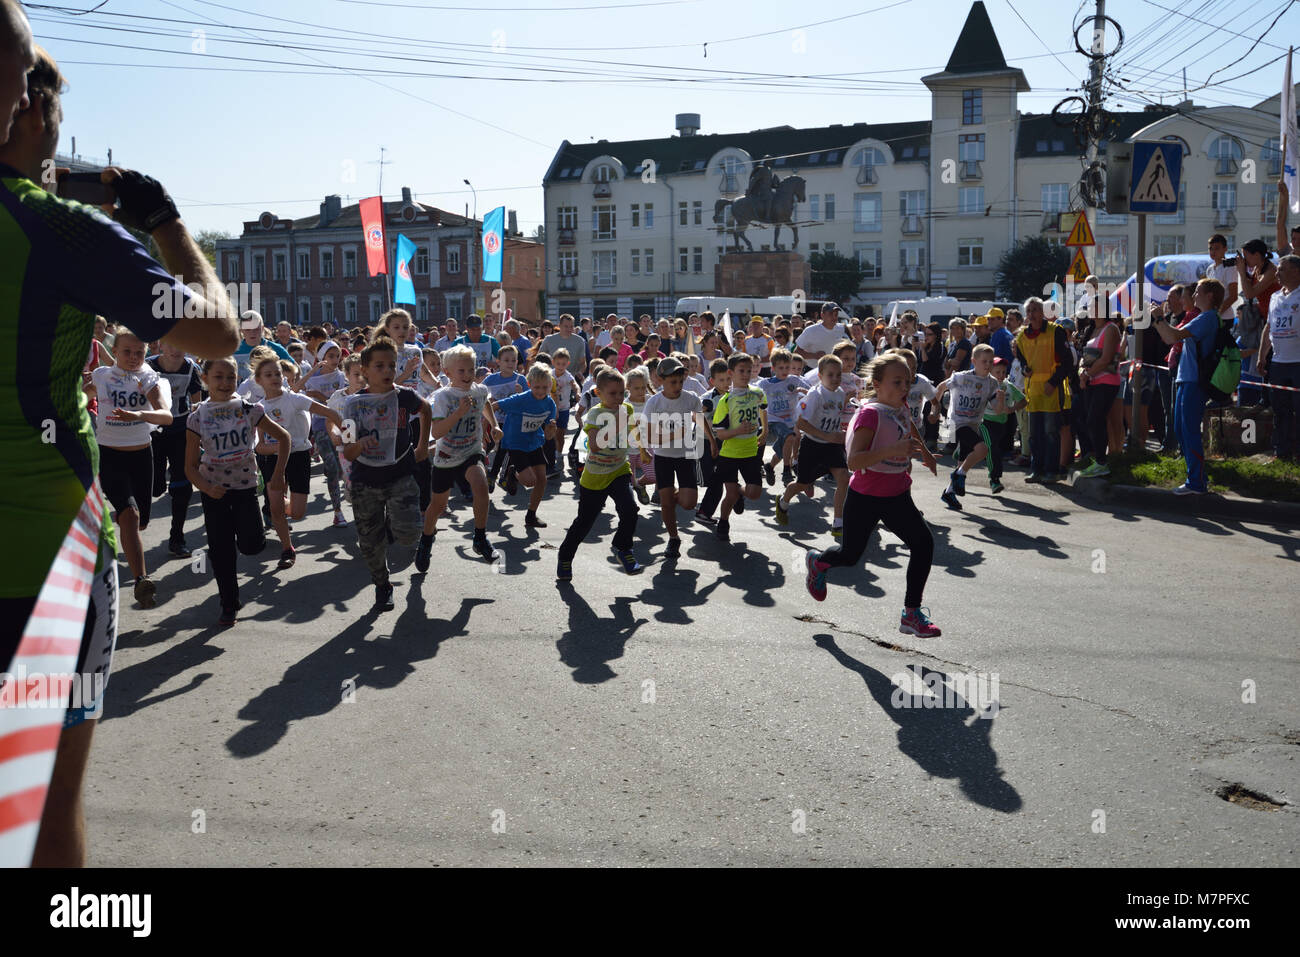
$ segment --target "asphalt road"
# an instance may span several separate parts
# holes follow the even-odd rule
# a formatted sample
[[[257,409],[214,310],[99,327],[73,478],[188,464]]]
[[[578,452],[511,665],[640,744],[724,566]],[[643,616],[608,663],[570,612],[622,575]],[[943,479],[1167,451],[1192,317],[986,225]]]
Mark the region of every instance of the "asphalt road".
[[[1100,511],[1009,472],[1007,493],[994,499],[983,476],[973,477],[960,515],[939,503],[940,481],[924,473],[913,488],[938,543],[925,601],[944,637],[924,641],[897,633],[906,553],[889,532],[874,538],[862,568],[832,572],[829,599],[816,604],[803,587],[803,551],[828,545],[829,494],[795,506],[789,528],[774,525],[771,497],[733,521],[730,546],[699,525],[685,525],[682,559],[665,565],[658,512],[643,507],[636,552],[648,568],[629,578],[612,560],[607,516],[575,559],[575,587],[563,592],[554,584],[555,551],[577,507],[571,482],[552,486],[540,535],[523,528],[523,494],[509,505],[498,491],[489,529],[505,560],[493,569],[469,552],[470,508],[458,503],[438,538],[429,575],[415,573],[408,549],[394,549],[397,610],[377,616],[352,527],[333,530],[323,494],[295,530],[300,560],[290,572],[276,572],[277,547],[241,561],[242,621],[219,630],[215,583],[165,552],[167,501],[159,500],[146,539],[160,603],[147,612],[124,600],[117,658],[87,777],[87,811],[92,865],[1013,865],[1296,866],[1300,834],[1300,708],[1296,703],[1299,540],[1293,530],[1207,519]],[[197,505],[187,528],[192,546],[203,540]],[[1232,784],[1269,801],[1219,797]],[[942,707],[923,707],[926,679]]]

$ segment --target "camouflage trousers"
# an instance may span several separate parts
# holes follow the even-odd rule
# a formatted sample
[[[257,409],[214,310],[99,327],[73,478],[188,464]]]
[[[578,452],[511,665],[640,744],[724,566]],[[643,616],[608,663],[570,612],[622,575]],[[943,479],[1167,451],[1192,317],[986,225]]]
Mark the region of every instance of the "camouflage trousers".
[[[352,488],[352,505],[360,549],[374,584],[387,584],[389,579],[387,563],[388,533],[390,529],[396,544],[414,546],[421,534],[423,518],[419,509],[419,493],[415,477],[407,475],[386,486],[377,487],[355,483]]]

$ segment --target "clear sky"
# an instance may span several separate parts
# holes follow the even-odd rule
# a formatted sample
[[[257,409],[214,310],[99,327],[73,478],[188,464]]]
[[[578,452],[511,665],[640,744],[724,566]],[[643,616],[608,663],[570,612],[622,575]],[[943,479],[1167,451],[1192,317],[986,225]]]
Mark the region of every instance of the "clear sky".
[[[154,174],[170,188],[191,227],[238,231],[265,208],[285,217],[310,215],[328,192],[355,199],[377,192],[380,148],[386,148],[382,192],[391,200],[409,185],[421,201],[456,211],[474,210],[473,182],[479,214],[501,204],[518,211],[520,229],[529,235],[542,219],[542,177],[559,143],[672,136],[677,112],[701,113],[703,134],[777,127],[929,119],[928,92],[918,78],[943,68],[971,5],[967,0],[828,0],[805,4],[725,0],[491,0],[472,6],[464,0],[275,0],[106,0],[95,13],[74,16],[99,0],[47,0],[58,9],[28,9],[35,33],[69,75],[61,151],[104,158]],[[1106,8],[1127,34],[1113,71],[1131,90],[1108,99],[1113,109],[1181,99],[1183,67],[1190,89],[1197,104],[1254,103],[1280,90],[1284,43],[1300,35],[1300,4],[1289,0],[1111,0]],[[1080,87],[1088,61],[1074,50],[1075,0],[986,0],[1007,60],[1025,71],[1033,92],[1020,96],[1021,110],[1042,112]]]

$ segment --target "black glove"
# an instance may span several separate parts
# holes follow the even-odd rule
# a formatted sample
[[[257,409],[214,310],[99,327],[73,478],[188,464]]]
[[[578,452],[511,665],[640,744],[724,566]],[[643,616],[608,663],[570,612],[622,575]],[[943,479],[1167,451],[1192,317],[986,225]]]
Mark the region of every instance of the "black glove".
[[[115,219],[124,225],[135,229],[150,232],[167,223],[180,218],[177,207],[161,183],[151,177],[133,170],[122,170],[112,183],[120,204],[115,213]]]

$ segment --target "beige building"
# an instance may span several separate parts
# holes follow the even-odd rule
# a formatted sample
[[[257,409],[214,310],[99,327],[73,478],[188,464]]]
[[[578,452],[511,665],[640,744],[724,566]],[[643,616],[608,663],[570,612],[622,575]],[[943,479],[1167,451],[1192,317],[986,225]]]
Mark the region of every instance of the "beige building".
[[[938,294],[970,299],[996,298],[995,273],[1000,256],[1018,240],[1037,233],[1061,244],[1060,213],[1081,207],[1078,188],[1083,150],[1072,129],[1057,124],[1050,115],[1020,113],[1017,96],[1030,88],[1022,71],[1008,66],[983,2],[973,3],[944,71],[922,78],[931,93],[930,119],[902,123],[837,125],[804,129],[783,126],[743,133],[701,135],[698,114],[678,114],[676,136],[644,140],[561,145],[544,178],[548,315],[670,314],[679,297],[713,293],[714,265],[732,240],[714,220],[717,203],[742,197],[756,164],[766,161],[779,177],[797,175],[805,179],[805,198],[795,209],[801,253],[832,250],[858,258],[867,274],[852,305],[879,308],[891,300]],[[1148,256],[1204,250],[1208,236],[1221,231],[1233,249],[1253,237],[1273,242],[1279,167],[1277,97],[1244,107],[1150,106],[1146,110],[1108,113],[1108,143],[1137,139],[1176,139],[1184,148],[1183,190],[1178,213],[1148,217]],[[1093,223],[1097,245],[1084,251],[1091,270],[1105,281],[1120,282],[1137,269],[1137,216],[1100,214]],[[774,248],[771,227],[750,226],[747,236],[757,250]],[[789,249],[793,237],[783,228],[779,243]]]

